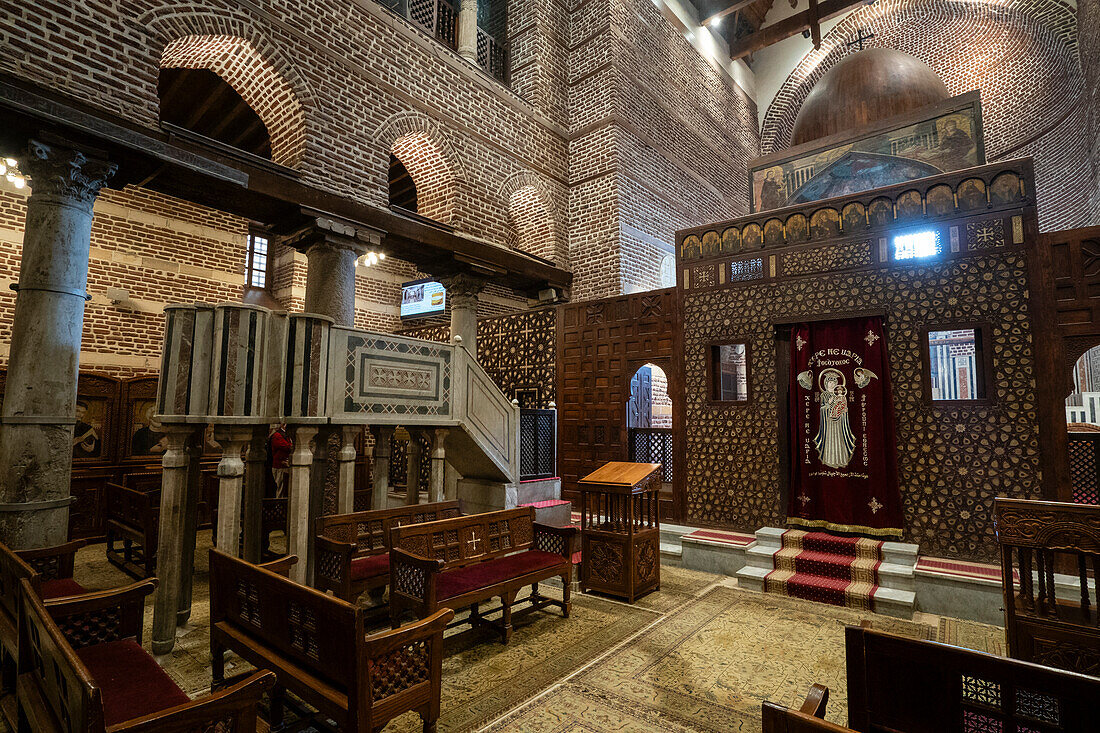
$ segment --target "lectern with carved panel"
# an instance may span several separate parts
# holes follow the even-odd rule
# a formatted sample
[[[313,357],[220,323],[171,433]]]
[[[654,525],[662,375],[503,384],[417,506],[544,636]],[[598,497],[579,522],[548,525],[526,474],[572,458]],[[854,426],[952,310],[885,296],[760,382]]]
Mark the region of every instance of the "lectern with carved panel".
[[[581,590],[593,590],[625,598],[632,604],[637,597],[660,587],[660,575],[658,498],[661,464],[610,462],[577,482],[582,498],[582,559]]]

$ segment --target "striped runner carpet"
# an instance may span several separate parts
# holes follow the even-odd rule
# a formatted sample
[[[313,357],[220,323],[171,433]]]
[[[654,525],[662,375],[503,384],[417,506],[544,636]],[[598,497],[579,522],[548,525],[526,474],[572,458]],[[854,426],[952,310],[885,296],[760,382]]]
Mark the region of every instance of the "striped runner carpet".
[[[773,557],[774,569],[765,578],[765,592],[767,592],[858,609],[874,611],[873,600],[878,586],[878,569],[882,562],[882,541],[855,537],[842,537],[823,532],[814,532],[792,529],[784,532],[781,541],[781,548]]]

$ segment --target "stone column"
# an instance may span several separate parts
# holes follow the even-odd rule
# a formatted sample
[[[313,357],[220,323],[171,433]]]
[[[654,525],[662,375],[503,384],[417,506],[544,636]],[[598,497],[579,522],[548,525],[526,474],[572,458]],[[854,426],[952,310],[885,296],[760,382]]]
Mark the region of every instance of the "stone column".
[[[0,430],[0,540],[17,550],[63,544],[68,538],[72,444],[82,328],[86,296],[93,201],[117,167],[98,156],[76,150],[62,142],[31,140],[20,166],[30,177],[32,192],[28,200]]]
[[[405,505],[414,505],[419,503],[420,497],[421,452],[421,446],[419,441],[420,431],[408,428],[409,438],[407,452],[407,464],[406,477],[407,475]]]
[[[193,589],[193,576],[197,526],[197,512],[202,486],[201,458],[205,449],[205,431],[203,427],[193,427],[193,431],[187,438],[184,449],[187,456],[187,479],[184,498],[182,526],[183,546],[181,558],[180,585],[177,610],[177,625],[183,625],[188,621],[191,613]]]
[[[241,454],[245,444],[249,441],[252,431],[251,427],[217,426],[215,430],[215,438],[222,447],[223,452],[217,468],[219,483],[218,515],[216,531],[216,546],[222,552],[228,555],[240,557],[241,524],[245,467]]]
[[[308,260],[307,281],[304,307],[306,312],[326,315],[335,319],[336,325],[353,326],[355,313],[355,277],[356,261],[362,253],[348,246],[344,246],[327,239],[320,239],[308,247],[306,253]]]
[[[375,440],[372,458],[372,509],[377,510],[387,508],[387,497],[389,489],[389,478],[391,447],[391,442],[394,432],[394,426],[372,426],[371,430]]]
[[[455,336],[461,337],[461,343],[476,360],[477,354],[477,313],[478,295],[486,285],[486,279],[461,273],[443,281],[451,307],[451,335],[453,340]]]
[[[355,462],[357,455],[354,441],[358,430],[358,426],[344,426],[340,428],[341,448],[338,455],[338,503],[337,512],[343,514],[352,513],[354,509],[355,473]]]
[[[244,480],[244,490],[241,513],[241,528],[243,536],[243,557],[247,562],[256,563],[260,561],[262,550],[261,526],[262,500],[266,489],[267,473],[267,441],[269,430],[268,425],[252,426],[248,448]]]
[[[431,465],[428,502],[439,502],[444,501],[445,489],[445,480],[446,462],[445,443],[449,430],[445,428],[437,428],[432,431],[432,442]]]
[[[186,450],[186,443],[195,430],[195,425],[163,424],[167,439],[167,447],[162,459],[162,483],[160,507],[160,528],[157,555],[158,586],[156,590],[152,635],[152,649],[154,654],[161,655],[172,651],[175,641],[184,552],[184,514],[188,485],[190,460]]]
[[[287,553],[298,556],[299,560],[291,569],[290,577],[298,583],[308,584],[308,574],[307,559],[311,554],[312,530],[310,513],[311,501],[311,470],[313,463],[313,453],[309,443],[318,433],[317,427],[308,425],[289,426],[294,448],[289,458],[288,473],[288,520]]]
[[[458,19],[457,38],[459,54],[474,64],[478,65],[477,50],[477,36],[478,0],[461,0]]]

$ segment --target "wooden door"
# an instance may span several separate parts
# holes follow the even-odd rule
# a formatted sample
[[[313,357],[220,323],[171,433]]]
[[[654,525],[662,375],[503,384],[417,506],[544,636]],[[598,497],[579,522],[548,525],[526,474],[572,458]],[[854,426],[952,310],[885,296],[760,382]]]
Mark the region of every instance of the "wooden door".
[[[579,501],[576,481],[610,460],[629,461],[627,409],[631,381],[638,369],[648,363],[655,363],[665,371],[673,404],[673,422],[677,455],[683,455],[681,415],[683,400],[682,362],[676,355],[675,344],[679,342],[676,289],[666,289],[559,306],[557,317],[559,442],[558,472],[561,477],[563,498]],[[661,513],[666,520],[678,521],[682,514],[683,496],[683,461],[677,461],[671,492],[662,496]]]

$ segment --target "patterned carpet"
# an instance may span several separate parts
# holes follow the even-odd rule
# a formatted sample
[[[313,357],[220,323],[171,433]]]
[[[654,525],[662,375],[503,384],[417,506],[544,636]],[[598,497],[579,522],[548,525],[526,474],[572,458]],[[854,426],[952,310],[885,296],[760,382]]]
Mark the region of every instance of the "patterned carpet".
[[[832,692],[829,720],[845,721],[843,626],[869,619],[874,628],[915,638],[933,638],[991,652],[1003,651],[1003,629],[970,622],[926,616],[929,623],[902,621],[870,613],[778,596],[750,593],[733,588],[729,578],[667,566],[662,567],[662,589],[629,605],[610,599],[574,593],[573,616],[564,621],[555,610],[515,614],[516,631],[509,646],[501,645],[492,632],[461,627],[448,631],[439,731],[607,732],[616,731],[758,731],[763,698],[798,706],[812,682],[827,684]],[[207,556],[209,532],[200,534],[192,622],[180,630],[178,647],[160,661],[172,677],[193,697],[209,688]],[[126,584],[130,579],[105,562],[102,544],[80,551],[76,579],[90,587],[105,588]],[[420,731],[420,719],[410,713],[391,722],[386,733]],[[152,615],[152,595],[146,608],[146,646]],[[560,588],[543,587],[548,595],[560,594]]]

